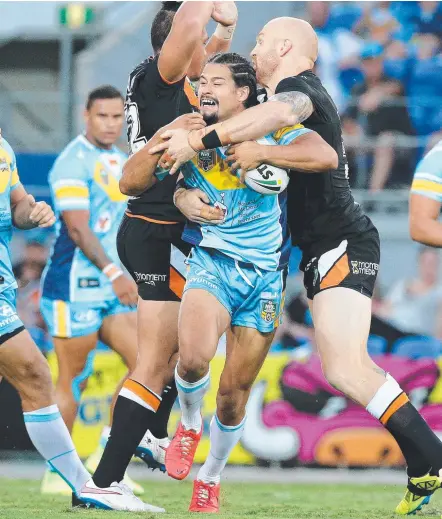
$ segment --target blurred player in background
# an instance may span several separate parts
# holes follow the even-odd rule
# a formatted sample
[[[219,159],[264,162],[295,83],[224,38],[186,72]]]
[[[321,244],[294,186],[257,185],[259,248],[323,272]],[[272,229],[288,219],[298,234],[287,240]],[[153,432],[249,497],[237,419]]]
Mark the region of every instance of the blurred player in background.
[[[380,261],[380,244],[377,230],[352,197],[348,180],[348,165],[342,139],[340,119],[333,101],[319,80],[311,70],[317,58],[317,36],[306,21],[284,17],[270,21],[259,34],[252,55],[259,83],[265,86],[270,99],[268,103],[249,109],[227,121],[187,135],[181,130],[170,131],[163,136],[175,141],[152,148],[151,154],[167,148],[173,169],[195,155],[195,151],[211,148],[218,143],[225,145],[258,138],[273,129],[277,115],[287,113],[287,124],[303,123],[305,127],[317,131],[335,150],[339,158],[338,166],[322,174],[305,172],[303,166],[303,148],[301,139],[288,146],[263,146],[251,141],[234,147],[228,153],[234,167],[245,171],[263,162],[293,170],[288,188],[288,217],[294,243],[304,252],[300,267],[304,272],[304,282],[314,323],[316,341],[324,373],[329,383],[360,404],[390,432],[397,442],[406,460],[409,480],[406,494],[395,510],[400,514],[411,514],[428,502],[432,493],[441,486],[442,464],[442,444],[416,409],[393,377],[376,366],[367,353],[367,342],[371,319],[371,299]],[[186,213],[178,199],[178,206]]]
[[[73,428],[82,392],[92,371],[94,352],[99,339],[120,355],[130,371],[135,367],[137,352],[136,317],[135,307],[137,302],[136,285],[122,270],[116,248],[116,237],[118,226],[126,207],[127,197],[121,194],[118,184],[126,157],[115,145],[121,134],[124,118],[122,93],[110,86],[103,86],[92,91],[88,96],[85,113],[86,133],[75,138],[58,157],[49,175],[52,198],[57,215],[56,238],[42,281],[41,311],[53,340],[58,363],[58,378],[56,386],[56,396],[60,411],[70,432]],[[70,490],[58,476],[48,469],[42,483],[42,493],[56,493]],[[109,434],[110,427],[104,427],[97,452],[87,461],[86,466],[92,472],[96,468]],[[126,477],[126,483],[139,493],[143,492],[142,488]],[[113,398],[112,409],[121,386],[120,383]]]
[[[429,246],[438,247],[442,247],[442,224],[438,221],[440,215],[442,204],[442,140],[440,140],[425,156],[417,166],[411,188],[410,203],[410,233],[413,240]]]
[[[138,339],[139,355],[136,368],[122,388],[116,404],[110,438],[92,481],[86,485],[81,495],[82,503],[119,509],[131,505],[123,491],[120,496],[105,493],[102,489],[109,489],[113,483],[121,481],[130,459],[148,428],[154,436],[153,447],[164,455],[169,443],[167,435],[167,423],[177,393],[173,376],[178,346],[178,313],[184,282],[184,261],[190,248],[181,238],[184,219],[172,202],[177,178],[169,176],[149,189],[143,172],[126,170],[120,184],[122,192],[135,196],[129,200],[127,211],[120,226],[117,241],[119,257],[138,285]],[[132,154],[141,148],[160,128],[170,123],[177,117],[197,110],[198,102],[189,80],[199,77],[207,54],[229,48],[237,16],[236,5],[232,2],[207,2],[188,2],[171,6],[167,2],[154,19],[151,30],[151,40],[155,56],[144,61],[130,74],[126,103],[129,142]],[[198,129],[204,125],[201,116],[195,115],[179,119],[177,124]],[[206,26],[211,18],[218,22],[218,27],[206,46],[207,37]]]
[[[74,492],[78,492],[89,477],[77,454],[68,430],[61,416],[54,397],[54,392],[48,363],[24,327],[16,311],[15,304],[17,283],[13,275],[9,249],[13,225],[19,229],[48,228],[56,222],[52,209],[44,202],[36,202],[32,195],[28,194],[19,180],[14,152],[6,141],[0,136],[1,205],[0,230],[0,373],[17,391],[21,400],[25,425],[30,438],[36,449],[54,471],[58,473]]]

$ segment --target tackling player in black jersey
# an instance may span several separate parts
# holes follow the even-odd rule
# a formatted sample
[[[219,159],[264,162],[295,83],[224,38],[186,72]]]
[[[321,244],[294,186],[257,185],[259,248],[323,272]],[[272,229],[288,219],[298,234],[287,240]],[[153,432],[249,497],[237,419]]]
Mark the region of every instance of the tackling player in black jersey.
[[[143,459],[152,458],[162,469],[167,445],[167,422],[177,393],[173,379],[178,343],[177,329],[179,304],[184,284],[184,260],[190,249],[181,239],[184,218],[172,203],[176,179],[170,176],[153,186],[149,186],[142,170],[129,166],[134,163],[129,161],[120,183],[121,192],[134,196],[129,202],[126,215],[121,224],[117,240],[118,252],[121,260],[138,285],[138,355],[137,366],[123,385],[115,406],[111,433],[102,458],[92,480],[84,486],[77,504],[117,510],[146,511],[164,511],[143,503],[130,492],[125,485],[112,484],[120,482],[135,450]],[[130,75],[125,106],[131,154],[136,154],[156,133],[181,115],[171,126],[197,130],[205,125],[200,115],[190,113],[197,109],[197,99],[188,78],[198,78],[207,54],[228,50],[237,18],[237,10],[234,2],[206,2],[166,2],[153,21],[151,32],[151,38],[155,56],[141,63]],[[211,18],[219,24],[208,44],[206,26]],[[144,436],[147,429],[153,434],[149,437]]]
[[[233,144],[258,138],[282,126],[300,123],[316,132],[335,149],[339,159],[337,167],[324,172],[303,169],[308,149],[303,149],[302,136],[289,146],[262,146],[250,141],[231,148],[230,153],[233,165],[244,171],[265,163],[291,169],[288,204],[290,224],[294,242],[303,252],[301,267],[305,272],[304,279],[314,323],[316,339],[324,373],[329,383],[366,408],[396,439],[407,461],[409,481],[407,493],[395,511],[401,514],[409,514],[428,502],[431,494],[441,485],[440,474],[442,467],[442,443],[432,431],[395,380],[376,366],[367,353],[367,345],[371,316],[371,297],[379,266],[380,246],[377,230],[352,197],[348,181],[348,167],[342,140],[340,120],[335,105],[320,81],[311,70],[317,57],[317,37],[310,25],[304,21],[291,18],[279,18],[269,22],[259,34],[252,55],[259,82],[266,87],[269,101],[259,106],[251,108],[227,121],[189,134],[182,130],[167,131],[163,138],[170,138],[169,143],[155,147],[152,152],[167,149],[173,170],[201,150],[215,146]],[[181,193],[176,199],[177,205],[186,215],[190,216],[185,200],[191,193]]]

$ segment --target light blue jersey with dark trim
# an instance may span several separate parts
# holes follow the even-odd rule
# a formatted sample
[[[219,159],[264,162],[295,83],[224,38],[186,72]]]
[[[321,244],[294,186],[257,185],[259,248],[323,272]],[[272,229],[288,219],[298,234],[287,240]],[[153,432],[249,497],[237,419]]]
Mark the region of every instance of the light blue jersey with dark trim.
[[[108,257],[116,264],[120,264],[116,246],[116,238],[119,226],[127,205],[127,197],[120,192],[119,184],[126,155],[114,146],[109,150],[99,149],[92,144],[81,134],[71,142],[58,157],[49,174],[49,182],[54,206],[57,218],[55,241],[42,283],[42,296],[47,299],[75,302],[84,302],[108,300],[115,297],[110,280],[83,254],[70,237],[62,213],[71,210],[88,210],[90,215],[89,226],[98,238]]]

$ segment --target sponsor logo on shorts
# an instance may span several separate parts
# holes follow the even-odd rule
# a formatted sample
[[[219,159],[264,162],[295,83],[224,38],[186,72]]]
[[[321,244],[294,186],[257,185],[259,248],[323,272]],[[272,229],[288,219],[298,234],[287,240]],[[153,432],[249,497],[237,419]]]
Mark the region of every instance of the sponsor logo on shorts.
[[[188,279],[186,285],[197,284],[205,285],[206,286],[212,289],[217,289],[217,286],[206,278],[204,277],[199,276],[195,276]]]
[[[0,305],[0,315],[3,319],[0,320],[0,329],[4,328],[9,325],[19,320],[19,318],[14,308],[8,304],[4,303]]]
[[[200,277],[202,276],[208,279],[215,280],[216,280],[216,276],[215,276],[211,274],[206,270],[204,269],[202,269],[195,273],[196,276]]]
[[[93,322],[99,319],[98,311],[90,309],[89,310],[79,311],[73,313],[73,320],[80,323],[89,322]]]
[[[96,288],[100,286],[100,284],[99,279],[95,278],[79,278],[78,281],[78,287],[81,288]]]
[[[269,300],[262,300],[261,303],[261,317],[265,322],[269,323],[274,321],[276,317],[277,303],[273,300],[267,299]]]
[[[377,274],[379,268],[379,264],[371,262],[367,262],[354,260],[351,260],[352,273],[356,275],[362,275],[373,276]]]
[[[136,282],[139,283],[144,283],[149,284],[153,286],[156,286],[156,282],[166,282],[167,276],[168,275],[162,274],[154,274],[144,273],[134,272],[136,278]]]

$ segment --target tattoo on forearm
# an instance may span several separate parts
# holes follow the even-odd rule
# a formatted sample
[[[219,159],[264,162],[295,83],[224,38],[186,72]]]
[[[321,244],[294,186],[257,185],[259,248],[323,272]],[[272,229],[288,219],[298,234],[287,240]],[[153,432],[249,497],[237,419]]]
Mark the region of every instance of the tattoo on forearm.
[[[311,99],[305,94],[301,92],[295,91],[290,92],[285,92],[276,94],[269,98],[269,101],[276,101],[283,102],[290,105],[299,122],[302,122],[312,115],[314,108]]]

